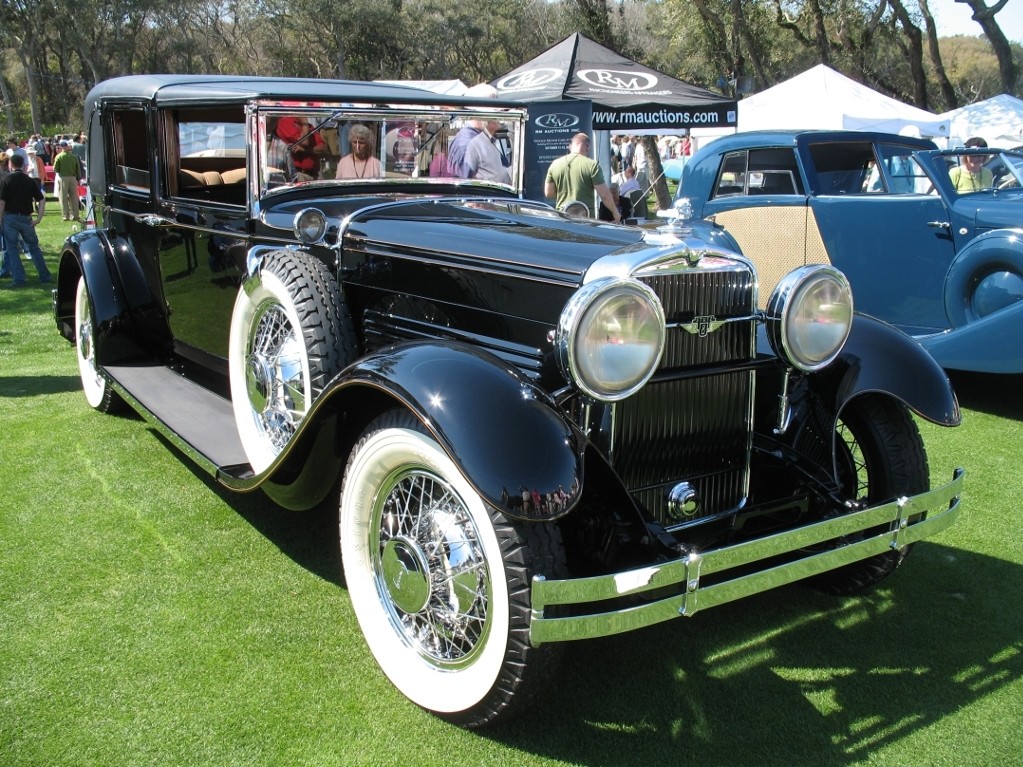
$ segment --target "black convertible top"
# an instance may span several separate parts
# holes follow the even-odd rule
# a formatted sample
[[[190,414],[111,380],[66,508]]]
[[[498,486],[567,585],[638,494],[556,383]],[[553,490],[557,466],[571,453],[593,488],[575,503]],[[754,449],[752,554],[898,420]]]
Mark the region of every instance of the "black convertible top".
[[[119,77],[96,84],[85,100],[85,124],[100,101],[111,99],[142,99],[151,101],[158,106],[238,104],[255,99],[278,99],[296,101],[357,102],[366,103],[464,106],[478,106],[523,108],[521,103],[484,98],[443,95],[407,86],[360,81],[215,75],[154,74]]]

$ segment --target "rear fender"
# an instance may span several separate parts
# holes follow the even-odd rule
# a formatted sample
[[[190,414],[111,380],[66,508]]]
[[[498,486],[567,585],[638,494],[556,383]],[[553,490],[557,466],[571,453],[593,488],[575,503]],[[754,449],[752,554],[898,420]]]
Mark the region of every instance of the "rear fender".
[[[991,314],[952,330],[917,338],[922,347],[927,350],[943,368],[986,373],[1011,374],[1023,373],[1023,301],[1018,301]]]
[[[74,311],[78,278],[84,277],[92,305],[93,318],[96,325],[96,349],[98,362],[103,365],[140,352],[132,339],[136,313],[140,307],[152,307],[154,303],[148,284],[129,241],[121,237],[112,238],[103,230],[91,229],[71,236],[66,242],[59,267],[54,305],[54,312],[60,333],[73,342],[75,336]]]
[[[54,303],[55,320],[62,335],[70,341],[75,341],[74,315],[78,279],[84,276],[92,304],[93,317],[101,328],[126,313],[120,281],[108,264],[109,248],[103,233],[97,230],[90,230],[67,239],[58,269]]]
[[[986,232],[975,238],[959,253],[949,269],[945,284],[945,308],[951,327],[957,328],[993,315],[1002,310],[1023,301],[1023,229],[1000,229]]]

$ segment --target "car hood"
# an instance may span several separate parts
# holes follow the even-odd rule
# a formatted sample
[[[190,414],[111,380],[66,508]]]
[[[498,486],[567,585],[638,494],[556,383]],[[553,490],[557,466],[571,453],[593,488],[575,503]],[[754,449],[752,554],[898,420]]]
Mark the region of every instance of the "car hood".
[[[328,216],[328,232],[342,235],[346,243],[356,247],[379,249],[384,252],[447,254],[457,258],[476,258],[480,263],[499,261],[508,266],[516,264],[553,270],[579,277],[599,258],[643,245],[646,232],[642,229],[590,220],[570,219],[543,205],[516,199],[417,198],[407,200],[377,197],[339,200],[304,200],[278,204],[264,212],[263,219],[272,227],[292,229],[295,213],[316,206]]]
[[[1015,228],[1023,228],[1023,190],[1002,190],[992,194],[988,193],[967,195],[958,199],[953,206],[957,215],[967,217],[977,229],[984,230],[1010,227]]]

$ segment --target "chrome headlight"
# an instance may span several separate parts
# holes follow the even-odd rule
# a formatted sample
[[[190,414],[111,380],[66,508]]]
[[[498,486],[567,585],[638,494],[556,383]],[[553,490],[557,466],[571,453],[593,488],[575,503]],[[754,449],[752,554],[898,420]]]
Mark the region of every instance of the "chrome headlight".
[[[562,312],[557,333],[556,347],[562,370],[584,393],[597,400],[614,401],[628,397],[644,385],[656,369],[663,350],[665,337],[665,317],[660,301],[650,288],[636,280],[624,278],[604,278],[585,285],[571,299]]]
[[[850,286],[844,274],[830,266],[812,265],[793,270],[780,281],[771,296],[767,310],[767,328],[770,341],[775,353],[799,369],[809,372],[825,367],[835,359],[845,344],[851,329],[853,314],[853,302]]]
[[[300,241],[307,244],[315,244],[321,241],[326,232],[327,224],[325,214],[317,208],[306,208],[296,214],[293,225],[293,232]]]

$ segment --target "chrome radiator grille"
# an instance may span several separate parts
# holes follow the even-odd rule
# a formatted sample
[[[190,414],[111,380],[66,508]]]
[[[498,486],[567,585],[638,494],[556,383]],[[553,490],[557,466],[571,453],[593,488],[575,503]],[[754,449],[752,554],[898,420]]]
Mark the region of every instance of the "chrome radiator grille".
[[[636,275],[657,293],[664,307],[669,332],[659,371],[668,374],[713,365],[717,372],[670,380],[654,380],[636,395],[614,405],[612,463],[634,496],[658,519],[669,526],[695,522],[727,512],[742,503],[746,493],[754,375],[748,370],[720,373],[721,366],[749,361],[754,354],[755,326],[755,282],[751,270],[731,260],[654,274]],[[688,481],[698,492],[701,508],[691,519],[670,519],[667,513],[666,493],[680,481]]]
[[[749,319],[755,308],[753,272],[740,263],[725,261],[723,265],[719,263],[702,263],[698,266],[650,274],[641,273],[636,276],[659,296],[665,312],[667,326],[666,343],[660,366],[661,370],[688,368],[699,365],[748,360],[751,356],[755,326]],[[715,330],[712,322],[727,321]]]

